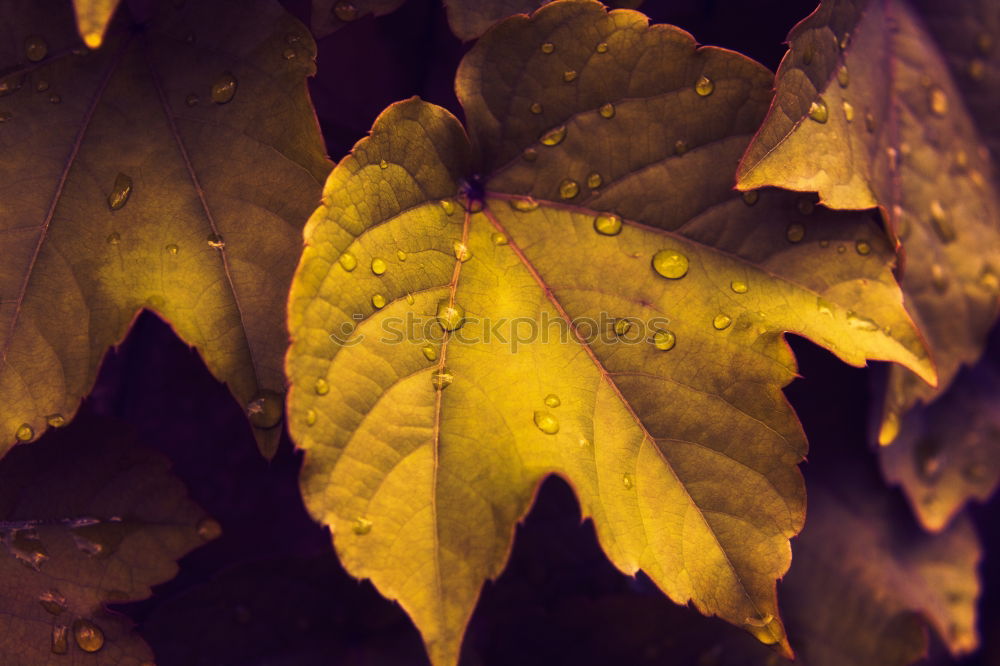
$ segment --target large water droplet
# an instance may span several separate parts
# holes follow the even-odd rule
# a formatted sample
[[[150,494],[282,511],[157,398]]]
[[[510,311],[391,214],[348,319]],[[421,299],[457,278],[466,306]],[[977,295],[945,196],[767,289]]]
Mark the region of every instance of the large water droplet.
[[[571,199],[577,196],[579,192],[579,185],[575,180],[569,179],[565,179],[560,182],[559,189],[559,194],[562,199]]]
[[[557,418],[549,412],[545,411],[535,411],[533,415],[533,419],[537,428],[546,434],[553,435],[559,431],[559,424]]]
[[[381,309],[387,304],[387,300],[385,296],[379,293],[375,293],[371,298],[371,302],[373,307],[377,309]]]
[[[321,396],[326,395],[329,393],[330,388],[329,384],[325,378],[318,378],[314,384],[314,390],[316,394]]]
[[[732,318],[727,315],[723,314],[719,314],[714,317],[712,324],[716,330],[724,330],[730,326],[732,322]]]
[[[557,395],[553,394],[548,394],[544,400],[545,405],[551,408],[555,408],[561,406],[561,401]]]
[[[211,97],[214,102],[218,104],[225,104],[229,102],[234,98],[237,88],[237,80],[231,72],[224,72],[220,77],[213,85],[211,91]]]
[[[456,239],[452,244],[453,254],[458,261],[463,263],[469,260],[472,255],[470,250],[466,244]]]
[[[809,118],[818,123],[826,123],[828,119],[829,115],[827,104],[821,97],[819,99],[812,102],[809,108],[808,113]]]
[[[653,336],[653,343],[656,349],[663,351],[669,351],[675,346],[676,340],[675,334],[667,330],[657,330]]]
[[[440,391],[450,386],[454,379],[454,375],[446,369],[439,369],[431,373],[431,381],[432,385],[436,390]]]
[[[372,259],[371,264],[371,269],[374,274],[378,276],[382,275],[386,272],[387,268],[387,263],[382,259],[377,257]]]
[[[355,256],[349,252],[345,252],[339,257],[338,262],[345,271],[350,272],[356,268],[358,262]]]
[[[665,249],[657,252],[652,259],[652,266],[657,273],[662,276],[671,279],[678,279],[682,278],[687,274],[689,267],[689,259],[678,251]]]
[[[622,224],[621,220],[618,216],[611,214],[598,214],[594,220],[594,229],[600,234],[608,236],[613,236],[619,234],[622,229]]]
[[[805,235],[805,229],[803,225],[798,223],[791,223],[786,229],[786,239],[791,243],[797,243],[802,241]]]
[[[67,605],[67,599],[57,590],[53,589],[42,593],[39,597],[39,602],[45,611],[55,616],[59,615],[66,611]]]
[[[539,140],[543,145],[551,147],[560,144],[564,139],[567,133],[567,129],[565,125],[560,125],[542,134]]]
[[[111,192],[107,198],[108,207],[112,210],[118,210],[125,206],[129,199],[133,188],[133,182],[130,176],[123,173],[118,173],[115,179]]]
[[[350,0],[339,0],[334,6],[334,14],[339,21],[350,22],[356,20],[358,16],[358,11],[355,5]]]
[[[372,521],[364,517],[359,516],[352,522],[352,530],[354,534],[361,536],[366,535],[370,533],[373,525]]]
[[[175,244],[169,244],[165,246],[165,250],[171,255],[177,255],[179,252],[179,246]]]
[[[748,289],[748,286],[746,282],[739,280],[733,280],[730,285],[731,289],[734,293],[741,294],[747,293]]]
[[[943,116],[948,112],[948,99],[946,93],[938,86],[932,86],[928,92],[928,102],[930,110],[934,115]]]
[[[616,113],[615,107],[612,103],[608,102],[601,106],[598,111],[600,116],[606,119],[610,119],[614,117]]]
[[[27,442],[32,440],[34,436],[34,431],[31,425],[23,423],[16,429],[15,434],[17,441],[22,442]]]
[[[706,76],[702,75],[696,82],[694,87],[696,92],[699,96],[706,97],[712,94],[715,88],[714,82]]]
[[[445,298],[438,302],[436,315],[438,322],[445,331],[453,331],[458,329],[463,325],[465,317],[465,310],[457,303],[450,303],[449,299]]]
[[[265,389],[257,393],[247,405],[246,412],[252,425],[258,428],[270,428],[275,426],[282,420],[284,409],[284,394],[275,391]]]
[[[746,624],[755,627],[764,627],[771,623],[774,619],[774,616],[770,614],[765,614],[758,616],[750,616],[745,619]]]
[[[388,168],[389,164],[387,160],[383,159],[381,159],[378,164],[379,164],[380,169],[384,170]]]
[[[48,53],[48,46],[45,40],[41,36],[33,35],[26,38],[24,45],[26,58],[31,62],[38,62],[44,59]]]
[[[105,640],[102,630],[95,624],[89,620],[83,618],[75,620],[72,626],[74,639],[78,647],[85,652],[92,653],[99,651],[103,647]]]

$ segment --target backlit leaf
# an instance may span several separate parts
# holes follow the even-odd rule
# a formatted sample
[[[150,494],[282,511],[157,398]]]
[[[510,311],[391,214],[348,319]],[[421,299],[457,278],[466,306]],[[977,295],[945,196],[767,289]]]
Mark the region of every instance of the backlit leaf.
[[[735,164],[765,112],[772,78],[764,68],[730,51],[698,47],[687,33],[668,26],[649,27],[641,14],[580,1],[548,4],[530,20],[517,16],[493,28],[465,57],[456,84],[469,122],[469,136],[446,110],[414,99],[391,106],[328,178],[323,203],[306,226],[306,248],[290,292],[290,429],[306,454],[301,486],[309,511],[332,529],[338,554],[352,575],[370,578],[385,596],[399,600],[422,633],[435,664],[452,664],[483,581],[498,576],[506,560],[515,523],[526,513],[540,479],[555,472],[571,481],[609,559],[628,574],[643,569],[671,598],[745,627],[762,641],[786,645],[773,584],[789,565],[788,539],[801,528],[805,494],[797,468],[806,441],[780,390],[796,373],[783,331],[805,334],[855,366],[870,358],[900,361],[932,382],[934,377],[891,275],[892,251],[869,216],[814,210],[811,199],[769,190],[744,199],[731,190]]]
[[[795,190],[820,192],[821,201],[832,207],[854,209],[879,206],[905,253],[902,284],[909,310],[929,344],[940,378],[938,391],[945,389],[962,365],[977,360],[997,311],[1000,263],[1000,209],[991,165],[945,62],[911,8],[903,0],[875,1],[828,0],[789,33],[790,49],[778,71],[776,96],[766,121],[741,162],[738,185],[742,190],[773,185]],[[900,415],[919,401],[931,400],[938,392],[901,368],[892,368],[880,441],[891,442]]]
[[[392,12],[399,8],[405,0],[312,0],[311,27],[314,34],[319,38],[327,36],[343,26],[367,15],[381,16]]]
[[[74,7],[76,12],[78,30],[85,43],[91,48],[97,49],[101,44],[110,19],[119,3],[119,0],[73,0]]]
[[[97,664],[138,666],[153,663],[149,648],[121,616],[107,611],[104,605],[149,597],[152,586],[172,578],[177,570],[175,560],[218,534],[219,526],[187,498],[185,488],[171,473],[161,455],[139,445],[125,433],[120,422],[84,416],[78,422],[30,447],[18,447],[0,462],[0,632],[0,662],[7,664]]]
[[[24,0],[0,5],[0,23],[12,29],[14,38],[0,43],[0,90],[0,144],[5,158],[0,161],[0,360],[0,453],[16,441],[30,441],[49,426],[67,422],[94,382],[96,368],[107,347],[121,341],[140,308],[151,309],[168,321],[183,340],[199,349],[209,367],[247,408],[265,453],[276,447],[284,386],[281,361],[285,340],[282,306],[300,246],[300,229],[318,198],[327,167],[317,127],[306,93],[305,78],[313,72],[314,45],[305,28],[272,1],[155,2],[151,18],[120,12],[101,50],[71,52],[79,43],[68,2]],[[130,22],[145,21],[141,31]]]

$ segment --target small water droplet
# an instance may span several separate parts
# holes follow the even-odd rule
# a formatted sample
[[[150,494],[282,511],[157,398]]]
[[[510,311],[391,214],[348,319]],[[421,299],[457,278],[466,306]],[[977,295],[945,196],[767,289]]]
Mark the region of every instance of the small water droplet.
[[[607,42],[601,42],[597,44],[596,49],[595,49],[597,53],[602,54],[607,53],[609,48]]]
[[[891,411],[885,414],[878,435],[878,441],[881,446],[888,446],[897,438],[900,428],[900,422],[899,415],[895,412]]]
[[[185,99],[186,106],[192,107],[198,105],[200,99],[198,95],[194,93],[190,93]]]
[[[465,311],[458,303],[451,304],[447,298],[446,298],[439,301],[436,314],[438,322],[445,331],[453,331],[458,329],[463,325],[465,317]]]
[[[723,314],[720,314],[715,316],[712,323],[714,328],[717,330],[724,330],[730,326],[733,320],[727,315]]]
[[[113,232],[106,237],[106,242],[110,245],[115,246],[119,245],[121,241],[121,235],[117,232]]]
[[[548,394],[544,399],[545,405],[551,408],[555,408],[561,406],[561,401],[557,395],[553,394]]]
[[[165,250],[172,255],[177,255],[179,252],[179,246],[175,244],[169,244],[165,246]]]
[[[689,260],[685,255],[677,251],[664,249],[657,252],[652,259],[652,266],[657,273],[662,276],[671,279],[678,279],[682,278],[687,274],[689,267]]]
[[[833,307],[830,303],[820,297],[817,297],[817,309],[820,314],[832,317],[834,317]]]
[[[615,334],[619,336],[623,336],[627,335],[632,328],[632,323],[627,319],[624,318],[615,320],[614,329]]]
[[[539,140],[543,145],[551,147],[558,145],[564,140],[567,130],[565,125],[560,125],[542,134]]]
[[[389,164],[385,159],[381,159],[379,163],[379,167],[384,170],[388,168]]]
[[[930,206],[930,220],[933,228],[940,240],[944,243],[950,243],[956,240],[957,236],[954,228],[949,219],[945,210],[938,200],[933,200]]]
[[[507,245],[508,241],[507,237],[502,233],[498,232],[494,232],[491,236],[493,243],[498,246]]]
[[[837,71],[837,78],[839,85],[843,88],[847,88],[849,84],[850,77],[848,68],[846,64],[842,64]]]
[[[659,330],[654,333],[652,341],[656,349],[663,351],[669,351],[675,346],[676,340],[675,334],[667,330]]]
[[[876,122],[874,116],[871,112],[867,112],[865,116],[865,123],[866,129],[869,133],[873,133],[876,128]]]
[[[821,248],[825,248],[829,247],[830,241],[827,239],[822,239],[819,241],[819,245]]]
[[[371,303],[374,308],[379,309],[383,308],[387,304],[387,300],[385,296],[379,293],[375,293],[371,298]]]
[[[619,234],[622,229],[622,224],[621,220],[617,215],[609,214],[598,214],[594,220],[594,229],[600,234],[608,236],[613,236]]]
[[[933,264],[931,268],[931,274],[932,284],[939,293],[946,292],[949,282],[948,278],[940,264]]]
[[[51,653],[61,655],[67,654],[68,650],[68,632],[69,628],[67,625],[57,624],[52,627],[51,646]]]
[[[702,97],[706,97],[712,94],[715,88],[714,82],[706,76],[702,75],[695,84],[694,88],[697,94]]]
[[[569,179],[565,179],[560,182],[559,189],[559,194],[562,199],[571,199],[577,196],[579,192],[579,185],[575,180]]]
[[[634,486],[634,480],[632,474],[628,473],[624,473],[622,477],[622,481],[623,487],[627,490],[631,490]]]
[[[24,45],[26,58],[31,62],[38,62],[44,59],[48,53],[48,46],[45,40],[41,36],[33,35],[26,38]]]
[[[397,250],[396,255],[398,260],[402,262],[405,262],[408,256],[406,252],[402,250]]]
[[[879,326],[874,320],[857,314],[853,312],[849,311],[847,317],[847,323],[852,328],[863,331],[875,331],[879,330]]]
[[[610,119],[614,117],[616,113],[615,106],[609,102],[604,104],[600,107],[598,111],[600,116],[606,119]]]
[[[31,425],[23,423],[16,429],[15,436],[18,442],[27,442],[32,440],[34,436],[34,431]]]
[[[421,350],[423,355],[428,361],[433,362],[437,360],[438,356],[436,349],[430,345],[424,345]]]
[[[329,393],[330,388],[329,384],[325,378],[318,378],[314,384],[314,390],[316,394],[321,396],[326,395]]]
[[[450,386],[453,381],[454,377],[447,369],[440,369],[434,371],[431,376],[431,381],[432,385],[436,390],[440,391]]]
[[[733,292],[739,294],[745,294],[748,290],[748,286],[746,282],[738,280],[733,280],[730,285]]]
[[[947,114],[948,108],[948,99],[946,93],[938,86],[932,86],[928,92],[928,102],[930,110],[934,115],[943,116]]]
[[[540,49],[543,54],[551,54],[554,52],[555,48],[554,44],[550,42],[546,42],[541,45]]]
[[[211,541],[219,538],[222,534],[222,529],[220,524],[212,518],[206,517],[197,523],[196,531],[200,538],[205,541]]]
[[[214,249],[221,250],[224,248],[225,244],[223,237],[219,234],[213,234],[208,234],[207,242],[210,247]]]
[[[294,60],[297,54],[295,50],[291,48],[288,48],[283,51],[283,55],[284,59],[289,60]]]
[[[61,102],[61,96],[57,94],[54,93],[49,96],[49,102],[55,104],[57,104]]]
[[[99,651],[103,647],[105,640],[104,635],[101,629],[91,621],[82,618],[74,621],[72,626],[74,638],[78,647],[85,652],[92,653]]]
[[[115,179],[111,192],[106,199],[109,207],[112,211],[120,209],[125,206],[129,199],[133,188],[133,182],[130,176],[123,173],[118,173]]]
[[[258,428],[270,428],[275,426],[281,421],[284,411],[284,394],[276,391],[264,389],[256,394],[246,407],[246,413],[252,425]]]
[[[537,201],[530,197],[520,197],[509,200],[510,207],[515,210],[521,212],[529,212],[537,209],[539,205]]]
[[[453,254],[457,260],[463,263],[469,260],[472,255],[470,249],[462,242],[456,239],[452,244]]]
[[[759,190],[750,190],[742,193],[742,199],[744,203],[748,206],[753,206],[758,202],[759,198]]]
[[[688,149],[688,145],[687,142],[681,139],[679,139],[675,142],[674,147],[676,155],[680,156],[686,153]]]
[[[354,534],[361,536],[366,535],[370,533],[373,525],[372,521],[366,518],[358,516],[352,523],[352,530]]]
[[[530,147],[525,149],[522,153],[522,157],[525,161],[529,162],[533,162],[537,160],[538,155],[538,151],[535,149]]]
[[[358,262],[355,256],[349,252],[345,252],[339,257],[338,262],[345,271],[350,272],[356,268]]]
[[[818,123],[826,123],[828,119],[829,115],[827,104],[821,97],[819,99],[812,102],[809,108],[808,113],[809,118]]]
[[[569,83],[575,81],[577,77],[577,72],[574,70],[566,70],[563,75],[563,81]]]
[[[223,73],[217,81],[213,85],[211,91],[211,97],[214,102],[218,104],[225,104],[231,101],[234,97],[236,93],[238,84],[236,77],[229,71]]]
[[[442,199],[439,203],[446,215],[450,216],[454,213],[455,209],[455,205],[453,201],[448,199]]]
[[[318,416],[316,410],[309,408],[311,409],[307,409],[305,416],[305,421],[307,426],[313,426],[317,422]]]
[[[350,22],[356,20],[358,16],[358,10],[354,4],[348,0],[339,0],[334,6],[333,12],[337,19],[346,22]]]
[[[786,229],[786,239],[791,243],[797,243],[803,240],[805,236],[805,229],[803,225],[798,223],[791,223]]]
[[[62,427],[66,425],[66,419],[62,414],[58,413],[54,413],[46,416],[46,421],[49,426],[54,428],[58,428]]]
[[[848,101],[844,100],[842,103],[842,107],[845,118],[848,123],[853,122],[854,116],[854,108]]]
[[[372,259],[370,266],[372,271],[375,275],[380,276],[386,272],[387,268],[387,263],[382,259],[377,257]]]
[[[870,254],[872,249],[870,243],[864,239],[860,239],[856,241],[855,246],[856,252],[860,255],[865,256]]]
[[[765,614],[758,616],[750,616],[745,619],[746,624],[755,627],[764,627],[771,623],[774,619],[773,615],[769,614]]]
[[[597,172],[592,172],[588,175],[586,183],[589,189],[595,189],[601,186],[603,182],[602,176]]]
[[[553,435],[559,431],[559,424],[557,418],[549,412],[545,411],[535,411],[533,415],[534,422],[537,428],[546,434]]]
[[[542,113],[543,109],[541,103],[535,102],[530,105],[529,110],[531,113],[537,115]]]
[[[39,597],[39,602],[45,611],[56,617],[66,611],[67,607],[67,599],[57,590],[53,589],[42,593]]]

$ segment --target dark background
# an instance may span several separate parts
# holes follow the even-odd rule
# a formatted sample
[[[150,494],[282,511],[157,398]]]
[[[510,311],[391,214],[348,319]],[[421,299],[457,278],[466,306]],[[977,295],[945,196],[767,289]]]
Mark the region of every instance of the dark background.
[[[311,520],[298,497],[297,475],[301,460],[285,434],[274,461],[262,460],[240,406],[210,375],[195,352],[176,339],[165,323],[145,312],[123,345],[106,358],[98,384],[83,410],[121,419],[136,427],[144,441],[167,455],[194,499],[222,524],[223,536],[182,559],[178,577],[158,587],[152,599],[118,607],[131,616],[154,649],[159,666],[198,664],[310,665],[329,664],[427,664],[419,636],[400,607],[383,599],[369,583],[352,580],[339,565],[326,531]],[[467,634],[462,664],[669,664],[700,666],[735,664],[730,646],[745,640],[744,633],[670,602],[645,577],[629,578],[613,568],[599,550],[591,524],[580,522],[578,506],[567,484],[550,478],[525,523],[519,527],[511,560],[500,580],[487,584]],[[387,17],[361,19],[319,42],[318,76],[309,84],[330,157],[336,162],[367,132],[377,114],[390,103],[416,94],[462,115],[453,91],[453,74],[467,47],[450,34],[440,0],[410,0]],[[810,461],[802,466],[808,482],[849,462],[861,474],[875,474],[876,461],[866,442],[871,369],[853,369],[808,343],[794,339],[802,376],[786,390],[802,421],[811,444]],[[735,49],[775,69],[785,50],[784,35],[816,5],[804,0],[647,0],[641,8],[655,22],[673,23],[691,32],[699,42]],[[1000,515],[1000,500],[971,508],[985,545],[980,627],[985,651],[961,664],[999,664],[1000,656],[1000,531],[989,528]],[[307,22],[308,1],[286,0],[286,7]],[[935,664],[951,663],[934,644]],[[900,512],[907,511],[901,495],[896,492]]]

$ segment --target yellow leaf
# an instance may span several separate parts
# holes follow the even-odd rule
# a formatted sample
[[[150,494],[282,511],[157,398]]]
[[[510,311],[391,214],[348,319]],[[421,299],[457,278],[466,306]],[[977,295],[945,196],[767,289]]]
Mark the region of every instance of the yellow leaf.
[[[339,558],[354,576],[370,578],[385,596],[399,601],[420,629],[434,664],[455,663],[464,629],[484,581],[499,575],[507,559],[515,523],[527,512],[540,480],[557,473],[572,484],[610,559],[627,574],[643,570],[674,600],[719,616],[790,653],[775,599],[775,580],[789,567],[789,543],[804,519],[804,491],[797,467],[806,443],[780,389],[795,376],[795,362],[781,334],[790,330],[816,341],[854,365],[871,358],[900,361],[932,382],[935,375],[903,307],[892,273],[893,251],[869,217],[812,210],[811,200],[771,190],[743,198],[732,190],[731,172],[766,110],[772,77],[763,67],[727,50],[697,47],[687,33],[668,26],[649,27],[641,13],[607,10],[593,1],[559,2],[496,26],[473,48],[458,71],[457,88],[468,119],[469,137],[450,113],[416,98],[391,106],[330,176],[321,205],[305,228],[306,245],[289,298],[289,415],[292,437],[307,452],[300,484],[310,512],[332,529]]]

